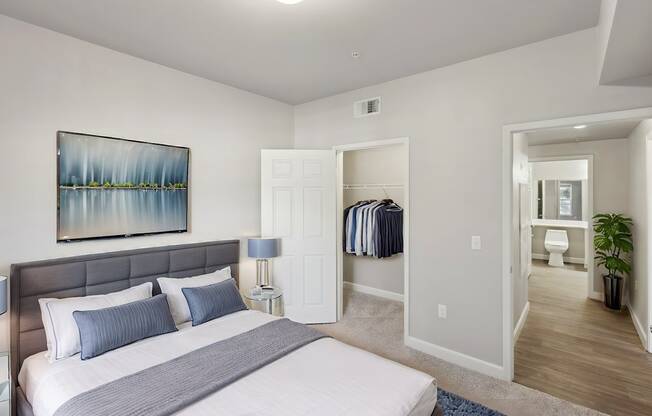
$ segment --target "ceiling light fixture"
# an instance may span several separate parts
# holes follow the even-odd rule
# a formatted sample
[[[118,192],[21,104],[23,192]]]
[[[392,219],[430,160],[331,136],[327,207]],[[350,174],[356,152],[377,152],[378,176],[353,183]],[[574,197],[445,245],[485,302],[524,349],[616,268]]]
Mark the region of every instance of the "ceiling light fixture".
[[[277,0],[278,2],[289,5],[300,3],[300,2],[304,0]]]
[[[576,129],[583,129],[587,127],[587,125],[577,125],[573,127]]]

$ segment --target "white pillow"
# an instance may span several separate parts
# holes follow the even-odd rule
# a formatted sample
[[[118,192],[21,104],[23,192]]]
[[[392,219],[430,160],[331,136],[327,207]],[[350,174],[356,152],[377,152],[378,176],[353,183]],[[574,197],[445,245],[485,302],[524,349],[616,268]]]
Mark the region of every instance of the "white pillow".
[[[191,320],[191,316],[187,301],[182,291],[183,288],[201,287],[221,282],[232,278],[230,266],[222,269],[209,274],[200,275],[187,278],[166,278],[162,277],[157,279],[161,289],[162,293],[166,294],[171,313],[177,325]]]
[[[74,355],[80,352],[80,337],[77,325],[73,317],[73,311],[95,310],[128,303],[152,297],[152,290],[153,286],[150,281],[121,291],[103,295],[94,295],[81,297],[59,298],[40,298],[39,302],[45,331],[48,350],[46,355],[51,362]]]

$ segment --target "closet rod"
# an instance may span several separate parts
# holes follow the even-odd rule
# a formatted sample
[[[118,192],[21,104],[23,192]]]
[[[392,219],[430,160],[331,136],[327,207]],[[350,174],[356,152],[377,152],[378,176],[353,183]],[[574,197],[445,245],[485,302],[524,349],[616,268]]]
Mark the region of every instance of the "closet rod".
[[[343,187],[345,189],[399,189],[403,188],[403,184],[344,184]]]

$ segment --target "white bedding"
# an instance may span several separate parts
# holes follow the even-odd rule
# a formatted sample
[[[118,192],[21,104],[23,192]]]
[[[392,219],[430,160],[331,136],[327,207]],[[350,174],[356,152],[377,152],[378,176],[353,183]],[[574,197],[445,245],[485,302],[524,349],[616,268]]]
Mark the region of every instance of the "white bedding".
[[[266,366],[176,414],[184,416],[213,416],[218,408],[221,414],[237,416],[265,415],[270,416],[321,415],[430,416],[436,402],[436,389],[433,377],[332,339],[326,338],[312,343]],[[196,349],[247,331],[277,318],[255,311],[241,311],[195,327],[187,323],[179,326],[180,331],[144,340],[86,361],[81,361],[78,355],[49,364],[44,352],[26,358],[19,375],[19,382],[33,408],[34,416],[51,416],[59,406],[78,394],[119,378],[174,358]]]

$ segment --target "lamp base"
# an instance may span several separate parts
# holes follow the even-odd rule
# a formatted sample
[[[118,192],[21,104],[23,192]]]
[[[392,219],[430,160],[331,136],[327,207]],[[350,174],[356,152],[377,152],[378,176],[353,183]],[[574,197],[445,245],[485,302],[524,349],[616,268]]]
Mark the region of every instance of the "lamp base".
[[[257,271],[256,286],[263,287],[270,286],[271,284],[269,276],[269,264],[268,259],[257,259],[256,263]]]

